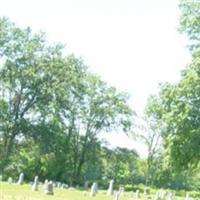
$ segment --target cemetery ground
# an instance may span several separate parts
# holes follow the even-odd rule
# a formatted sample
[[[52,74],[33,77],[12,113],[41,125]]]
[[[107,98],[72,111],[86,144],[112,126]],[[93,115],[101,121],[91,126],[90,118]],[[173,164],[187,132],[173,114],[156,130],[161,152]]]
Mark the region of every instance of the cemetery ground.
[[[98,193],[94,196],[90,196],[90,189],[86,191],[86,190],[81,189],[69,188],[54,188],[54,194],[52,195],[48,195],[44,193],[44,185],[42,184],[39,185],[38,191],[32,191],[32,187],[31,184],[24,184],[20,185],[16,183],[9,184],[8,182],[0,182],[0,200],[117,200],[153,200],[157,199],[157,200],[161,199],[166,200],[200,200],[199,196],[193,197],[186,197],[186,190],[184,195],[179,196],[175,195],[170,197],[171,196],[165,196],[165,198],[156,198],[156,194],[145,195],[141,193],[139,198],[138,196],[138,199],[136,193],[130,192],[125,191],[124,193],[119,195],[119,198],[115,198],[114,195],[110,196],[107,195],[107,190],[98,190]],[[157,192],[160,190],[156,190],[153,192]]]
[[[9,184],[5,182],[0,182],[0,199],[3,200],[93,200],[112,200],[115,198],[112,196],[108,196],[106,190],[99,190],[96,196],[90,196],[90,191],[88,190],[87,192],[83,190],[73,189],[68,189],[54,188],[54,195],[46,195],[44,192],[43,185],[40,185],[38,191],[32,191],[31,189],[31,185],[27,184],[20,185],[16,184]],[[124,196],[120,196],[120,200],[129,200],[133,199],[130,192],[126,192]]]

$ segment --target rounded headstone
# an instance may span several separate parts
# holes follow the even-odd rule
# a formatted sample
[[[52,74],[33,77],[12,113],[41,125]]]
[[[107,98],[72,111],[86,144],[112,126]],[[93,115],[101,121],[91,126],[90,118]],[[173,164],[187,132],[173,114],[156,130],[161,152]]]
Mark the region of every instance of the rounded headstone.
[[[45,184],[45,191],[44,189],[45,194],[49,195],[53,195],[54,194],[53,191],[53,183],[54,182],[50,181],[49,182]]]
[[[7,182],[10,184],[14,183],[13,182],[13,181],[12,177],[9,177]]]

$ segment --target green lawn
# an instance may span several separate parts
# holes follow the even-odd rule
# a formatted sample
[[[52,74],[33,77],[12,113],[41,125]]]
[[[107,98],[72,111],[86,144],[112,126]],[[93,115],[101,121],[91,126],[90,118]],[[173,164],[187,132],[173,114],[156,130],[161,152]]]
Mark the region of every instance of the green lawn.
[[[31,186],[26,184],[21,186],[16,184],[10,184],[2,182],[0,182],[0,200],[112,200],[114,199],[113,195],[112,197],[106,195],[106,191],[99,191],[97,195],[95,197],[91,197],[88,192],[83,191],[79,190],[59,189],[55,188],[54,191],[54,195],[48,195],[44,194],[43,187],[41,186],[39,187],[39,191],[35,192],[31,191]],[[125,195],[124,196],[120,196],[120,200],[131,200],[134,198],[131,198],[131,193],[125,193]]]

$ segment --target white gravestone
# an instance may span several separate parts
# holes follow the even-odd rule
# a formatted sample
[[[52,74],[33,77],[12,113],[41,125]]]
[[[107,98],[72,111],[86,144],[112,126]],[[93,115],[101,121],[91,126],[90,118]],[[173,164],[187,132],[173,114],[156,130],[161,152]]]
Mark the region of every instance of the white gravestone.
[[[114,180],[111,180],[109,184],[109,189],[108,187],[107,195],[112,195],[113,193],[113,188]]]
[[[50,181],[49,182],[45,184],[45,191],[44,189],[45,194],[51,195],[55,194],[53,192],[53,183],[54,182]]]
[[[190,200],[190,198],[188,193],[186,193],[186,195],[185,200]]]
[[[84,184],[84,189],[87,190],[88,190],[88,184],[87,180]]]
[[[135,197],[137,199],[141,198],[140,197],[140,191],[138,190],[136,190]]]
[[[173,200],[173,193],[169,192],[167,196],[167,200]]]
[[[48,181],[47,178],[44,182],[43,189],[44,187],[44,191],[45,190],[47,183],[48,185]]]
[[[161,189],[160,196],[161,199],[165,199],[166,198],[166,194],[167,194],[165,190]]]
[[[119,190],[120,195],[121,193],[121,196],[124,196],[124,187],[120,187]]]
[[[34,179],[34,182],[32,186],[32,191],[38,191],[38,187],[39,183],[38,181],[38,177],[37,175]]]
[[[97,192],[97,183],[95,181],[92,185],[91,189],[90,196],[95,196]]]
[[[120,192],[118,191],[117,190],[114,194],[114,200],[119,200]]]
[[[148,188],[144,187],[144,194],[143,192],[144,196],[147,196],[147,189]]]
[[[159,200],[160,198],[160,193],[161,192],[157,191],[153,199],[155,200]]]
[[[57,187],[60,188],[61,188],[62,183],[61,182],[57,182]]]
[[[19,185],[23,184],[24,178],[24,174],[22,172],[19,176],[18,183]]]
[[[14,183],[13,182],[13,181],[12,177],[9,177],[7,182],[10,184]]]

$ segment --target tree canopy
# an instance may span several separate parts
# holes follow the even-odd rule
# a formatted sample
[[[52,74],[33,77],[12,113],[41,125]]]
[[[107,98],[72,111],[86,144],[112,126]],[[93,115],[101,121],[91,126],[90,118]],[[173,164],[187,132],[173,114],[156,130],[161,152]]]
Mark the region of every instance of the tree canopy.
[[[87,67],[80,58],[77,58],[73,55],[64,56],[63,52],[64,46],[61,44],[48,44],[44,33],[33,33],[30,28],[22,29],[18,27],[6,18],[0,18],[0,113],[0,158],[0,168],[3,173],[10,170],[10,164],[14,159],[16,163],[13,167],[18,171],[22,171],[24,166],[17,158],[22,157],[29,160],[32,170],[41,174],[50,173],[49,176],[64,178],[68,177],[73,182],[80,180],[84,177],[82,172],[85,166],[85,162],[93,157],[90,152],[98,148],[98,134],[102,132],[112,132],[115,130],[129,131],[133,122],[134,113],[128,104],[128,95],[118,91],[103,81],[97,76],[89,72]],[[23,151],[31,146],[30,152]],[[52,174],[50,168],[54,169]]]
[[[181,79],[175,84],[166,83],[162,84],[158,95],[155,95],[150,98],[147,108],[147,113],[155,118],[160,126],[162,132],[162,136],[164,140],[163,145],[164,143],[166,157],[166,161],[175,167],[182,168],[188,167],[191,165],[195,165],[199,162],[200,154],[199,150],[200,148],[200,118],[199,120],[200,112],[200,63],[199,59],[200,55],[199,43],[200,29],[200,14],[199,10],[200,6],[200,2],[194,1],[182,0],[180,3],[181,14],[180,21],[180,30],[188,35],[190,42],[189,46],[192,51],[192,61],[181,74]]]

